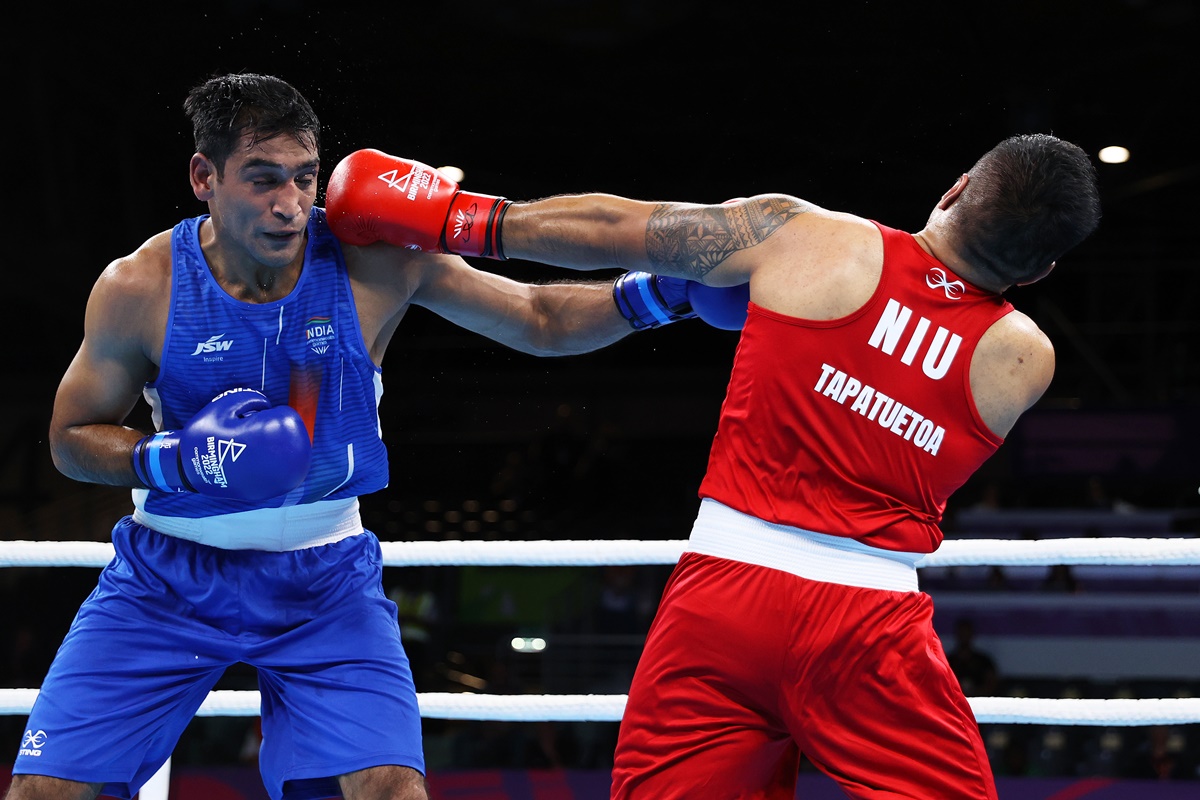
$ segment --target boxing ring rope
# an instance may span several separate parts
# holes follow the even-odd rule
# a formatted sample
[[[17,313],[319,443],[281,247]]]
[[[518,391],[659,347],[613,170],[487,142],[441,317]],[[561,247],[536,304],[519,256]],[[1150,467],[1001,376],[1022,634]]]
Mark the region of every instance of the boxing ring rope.
[[[1048,699],[1017,697],[969,697],[968,701],[979,723],[1066,725],[1142,726],[1200,723],[1200,698],[1110,699]],[[512,721],[619,722],[623,713],[628,695],[499,695],[426,692],[418,694],[419,710],[423,718],[483,721]],[[200,717],[253,717],[259,714],[259,692],[250,690],[213,690],[197,712]],[[0,714],[28,713],[38,693],[36,689],[0,689]]]
[[[384,567],[440,566],[537,566],[674,565],[687,545],[686,540],[566,540],[494,541],[449,540],[445,541],[381,542]],[[1013,566],[1090,565],[1136,566],[1200,565],[1200,538],[1141,538],[1107,537],[1034,540],[987,539],[949,540],[917,563],[917,568],[984,565]],[[110,543],[13,541],[0,544],[0,567],[104,567],[115,553]]]
[[[452,566],[535,566],[674,565],[686,547],[686,540],[579,540],[489,541],[450,540],[431,542],[382,542],[383,564],[388,567]],[[917,568],[961,566],[1043,566],[1066,565],[1158,566],[1200,564],[1200,538],[1105,538],[1034,540],[980,539],[944,541],[937,551],[918,561]],[[1063,698],[968,697],[978,723],[1138,726],[1200,723],[1200,698],[1102,699]],[[421,717],[442,719],[526,721],[620,721],[628,695],[497,695],[429,692],[417,694]],[[0,544],[0,567],[104,567],[115,554],[111,543],[14,541]],[[260,699],[257,691],[213,690],[201,706],[196,716],[258,716]],[[39,690],[35,689],[0,689],[0,715],[28,714]],[[170,762],[142,789],[142,799],[166,798]]]
[[[620,564],[673,565],[687,546],[686,540],[568,540],[492,541],[450,540],[444,541],[382,542],[383,564],[388,567],[449,566],[598,566]],[[1200,564],[1200,538],[1138,538],[1108,537],[1035,540],[980,539],[944,541],[938,550],[919,561],[917,568],[990,565],[1004,566],[1101,565],[1151,566]],[[979,723],[1014,723],[1083,725],[1150,725],[1200,722],[1200,698],[1119,699],[973,697],[968,699]],[[535,695],[505,696],[464,693],[420,693],[418,699],[422,717],[469,720],[546,721],[620,721],[626,695]],[[0,567],[104,567],[115,554],[111,543],[14,541],[0,544]],[[198,711],[197,716],[256,716],[259,709],[259,692],[214,690]],[[29,713],[37,689],[0,689],[0,714]]]

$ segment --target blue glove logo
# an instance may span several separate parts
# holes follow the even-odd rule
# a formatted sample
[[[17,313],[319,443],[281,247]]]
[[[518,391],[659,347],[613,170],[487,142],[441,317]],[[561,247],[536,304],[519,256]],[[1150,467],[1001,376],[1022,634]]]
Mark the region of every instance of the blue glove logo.
[[[231,462],[235,462],[246,448],[246,445],[237,442],[232,438],[227,440],[219,440],[217,443],[218,466],[223,468],[227,455]]]

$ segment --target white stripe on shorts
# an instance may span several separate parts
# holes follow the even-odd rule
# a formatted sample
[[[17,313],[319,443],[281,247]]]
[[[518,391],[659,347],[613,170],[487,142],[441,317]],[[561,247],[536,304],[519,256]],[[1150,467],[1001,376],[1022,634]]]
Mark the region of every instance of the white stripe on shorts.
[[[201,518],[166,516],[146,512],[137,499],[135,491],[134,521],[163,534],[222,549],[280,552],[304,549],[340,541],[364,531],[359,511],[360,506],[357,498],[317,502],[277,508],[265,508]]]
[[[822,534],[780,524],[771,523],[735,510],[707,497],[702,502],[685,550],[784,571],[807,579],[849,586],[907,592],[918,591],[916,563],[926,554],[883,550],[863,544],[847,537]]]

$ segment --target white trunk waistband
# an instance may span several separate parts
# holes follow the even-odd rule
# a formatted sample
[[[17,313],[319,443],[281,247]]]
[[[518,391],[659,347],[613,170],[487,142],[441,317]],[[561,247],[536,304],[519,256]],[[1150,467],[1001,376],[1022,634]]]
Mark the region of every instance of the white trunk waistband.
[[[200,518],[165,516],[147,512],[137,504],[132,515],[134,521],[163,534],[222,549],[280,552],[310,548],[339,541],[364,532],[359,510],[359,501],[356,497],[342,500],[324,501],[278,508],[267,508]]]
[[[850,586],[896,591],[919,591],[916,564],[925,554],[884,550],[866,545],[849,538],[817,533],[770,522],[742,513],[711,499],[703,499],[685,550],[784,571],[807,579]]]

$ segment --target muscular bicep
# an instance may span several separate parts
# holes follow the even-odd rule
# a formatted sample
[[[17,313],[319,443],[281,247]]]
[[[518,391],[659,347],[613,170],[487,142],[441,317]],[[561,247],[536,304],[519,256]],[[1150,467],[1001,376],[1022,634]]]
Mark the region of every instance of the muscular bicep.
[[[122,424],[133,408],[143,384],[150,375],[146,371],[134,368],[127,359],[117,357],[92,341],[85,339],[61,379],[55,398],[52,428],[59,430],[64,428],[95,424]]]
[[[131,295],[121,289],[129,277],[106,273],[97,282],[88,301],[82,343],[62,376],[55,397],[49,433],[51,450],[56,466],[68,476],[100,483],[123,483],[127,480],[128,448],[140,433],[122,426],[136,403],[144,383],[154,375],[155,367],[146,348],[146,331],[154,326],[157,314],[154,306],[148,307],[141,292]]]
[[[748,281],[753,267],[759,260],[749,252],[768,240],[790,220],[810,210],[811,206],[795,197],[778,194],[770,194],[738,199],[721,205],[694,206],[681,204],[658,204],[650,215],[646,229],[646,250],[653,272],[716,285],[736,285]]]
[[[970,381],[974,401],[983,421],[993,433],[1002,437],[1008,434],[1020,416],[1040,399],[1048,388],[1053,376],[1055,365],[1054,349],[1048,337],[1024,314],[1012,312],[993,325],[980,340],[971,364]]]
[[[747,282],[756,264],[768,257],[762,249],[791,220],[813,207],[795,197],[779,194],[766,194],[715,205],[707,204],[639,201],[605,194],[564,195],[512,206],[506,216],[503,238],[506,255],[579,270],[606,269],[639,270],[717,285],[729,286]]]

